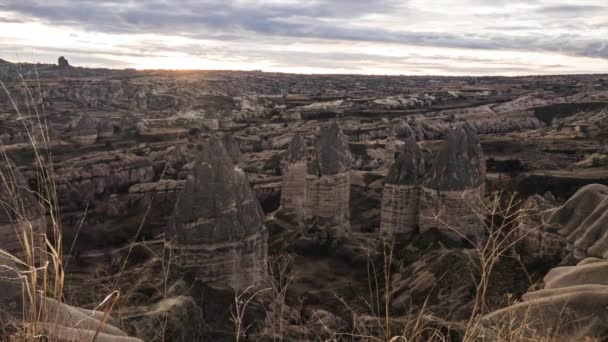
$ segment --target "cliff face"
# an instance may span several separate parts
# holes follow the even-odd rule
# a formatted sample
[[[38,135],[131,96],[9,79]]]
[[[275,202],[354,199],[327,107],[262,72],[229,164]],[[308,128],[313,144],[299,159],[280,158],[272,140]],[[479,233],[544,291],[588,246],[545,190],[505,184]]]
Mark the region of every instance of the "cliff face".
[[[396,160],[389,170],[388,176],[386,177],[385,182],[382,200],[381,219],[381,225],[380,230],[383,235],[388,237],[398,234],[411,233],[415,231],[419,225],[421,186],[426,169],[423,154],[418,144],[413,136],[408,136],[401,152]]]
[[[183,192],[179,195],[175,208],[173,229],[168,234],[174,239],[171,245],[177,256],[177,264],[182,268],[190,271],[203,282],[236,289],[243,289],[250,285],[259,283],[265,275],[267,244],[267,233],[263,220],[263,212],[243,172],[233,166],[232,160],[219,140],[212,139],[198,146],[199,152],[191,173],[186,179]]]
[[[347,140],[340,130],[336,122],[334,122],[321,128],[320,136],[315,146],[315,154],[308,166],[306,181],[307,182],[306,219],[308,225],[331,236],[336,237],[344,236],[350,232],[350,176],[349,172],[353,159],[349,149]]]
[[[458,240],[465,238],[474,242],[482,240],[485,234],[482,207],[486,172],[482,149],[479,140],[473,127],[466,123],[453,129],[445,140],[436,156],[423,184],[423,190],[420,207],[421,217],[421,232],[437,229],[446,235]]]
[[[151,182],[155,176],[153,165],[149,158],[132,154],[114,153],[99,153],[75,160],[69,160],[57,165],[57,182],[60,196],[61,204],[67,208],[84,208],[98,197],[128,190],[130,186],[140,183]]]

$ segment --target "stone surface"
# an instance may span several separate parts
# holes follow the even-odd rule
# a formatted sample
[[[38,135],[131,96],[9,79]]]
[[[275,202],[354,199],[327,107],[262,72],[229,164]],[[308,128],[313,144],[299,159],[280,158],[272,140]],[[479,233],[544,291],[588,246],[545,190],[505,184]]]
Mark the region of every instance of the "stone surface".
[[[420,206],[421,210],[420,226],[423,233],[436,229],[444,235],[456,240],[461,240],[474,243],[482,241],[487,232],[484,223],[484,200],[486,168],[479,139],[471,126],[466,124],[458,126],[452,130],[437,153],[430,169],[426,176],[422,190]]]
[[[581,260],[588,257],[606,258],[608,255],[606,247],[606,235],[603,229],[605,225],[605,217],[608,213],[608,187],[598,184],[591,184],[582,188],[562,205],[558,206],[538,196],[530,197],[525,204],[526,215],[519,223],[521,242],[520,250],[522,254],[534,260],[541,260],[559,262],[571,254],[575,260]]]
[[[473,127],[467,123],[456,127],[450,132],[434,160],[428,176],[425,182],[425,187],[441,191],[459,191],[469,189],[477,188],[484,185],[486,172],[483,154],[479,139]]]
[[[230,133],[226,133],[222,136],[221,140],[224,147],[228,153],[234,164],[238,164],[241,158],[241,153],[240,148],[235,140]]]
[[[469,319],[475,299],[476,285],[480,278],[479,257],[476,251],[471,249],[454,249],[436,248],[426,253],[420,258],[411,263],[401,262],[398,268],[391,278],[390,304],[392,316],[398,316],[423,307],[437,316],[449,320]],[[511,295],[519,296],[527,290],[526,277],[523,267],[515,260],[510,258],[500,258],[495,265],[494,275],[488,284],[486,296],[486,305],[492,309],[499,309],[509,302],[509,295],[505,290],[511,291]]]
[[[549,265],[558,263],[566,257],[568,253],[566,246],[566,239],[554,231],[545,229],[543,217],[545,216],[545,212],[554,208],[555,203],[548,201],[540,195],[535,195],[530,197],[522,204],[521,213],[517,219],[517,233],[514,238],[518,240],[518,250],[525,264],[541,263]]]
[[[68,61],[64,56],[60,56],[58,59],[58,66],[61,68],[66,68],[70,67],[70,65]]]
[[[521,337],[530,338],[545,338],[549,336],[557,336],[559,341],[579,341],[595,338],[603,338],[608,332],[607,325],[608,319],[605,308],[608,303],[608,280],[605,276],[608,266],[608,262],[600,259],[585,259],[576,266],[558,267],[551,270],[544,278],[545,285],[544,289],[527,293],[522,297],[523,301],[485,316],[484,320],[498,331],[496,335],[505,334],[507,330],[520,329]]]
[[[144,314],[134,317],[130,317],[129,321],[136,331],[136,335],[146,341],[195,341],[204,339],[202,326],[203,322],[202,310],[191,296],[177,296],[164,299],[147,309]]]
[[[426,173],[426,167],[424,158],[421,150],[414,137],[409,135],[397,159],[391,167],[385,180],[384,189],[382,199],[381,221],[380,232],[387,237],[391,237],[415,232],[418,229],[420,217],[420,199],[422,192],[421,184]]]
[[[545,229],[555,231],[566,239],[575,255],[604,258],[608,258],[608,234],[605,229],[608,216],[608,187],[600,184],[592,184],[582,188],[562,206],[544,213],[544,217]]]
[[[276,224],[287,226],[283,228],[293,230],[297,230],[302,228],[305,204],[307,199],[307,159],[308,153],[306,143],[300,134],[296,133],[292,139],[287,149],[281,187],[280,208],[274,213],[274,217],[280,221]]]
[[[336,121],[332,123],[322,126],[319,135],[318,139],[315,145],[314,155],[309,165],[308,174],[319,176],[325,176],[341,174],[350,170],[353,160],[349,148],[347,139],[340,129]]]
[[[81,208],[91,204],[99,195],[105,195],[128,190],[131,185],[153,181],[155,174],[153,165],[150,159],[132,154],[112,153],[99,153],[75,160],[70,160],[56,165],[57,185],[62,206],[73,208]]]
[[[70,139],[77,144],[85,146],[95,144],[97,141],[99,132],[98,128],[99,122],[88,114],[83,114],[72,131],[70,133]]]
[[[395,160],[396,146],[395,136],[393,131],[391,130],[389,133],[388,137],[386,138],[385,147],[385,151],[384,166],[388,168],[389,167],[393,164]]]
[[[350,210],[349,206],[350,198],[350,169],[352,162],[352,156],[346,138],[340,130],[336,122],[321,127],[319,138],[315,146],[315,154],[308,165],[306,180],[306,194],[305,217],[308,226],[314,231],[318,231],[330,237],[341,237],[347,235],[350,231]]]
[[[191,173],[187,178],[182,192],[179,196],[175,208],[173,229],[169,231],[170,245],[175,251],[179,267],[189,270],[203,282],[236,289],[242,289],[261,282],[265,274],[267,246],[267,233],[263,220],[262,210],[250,187],[243,171],[235,167],[230,157],[219,140],[211,139],[197,147],[199,152]]]

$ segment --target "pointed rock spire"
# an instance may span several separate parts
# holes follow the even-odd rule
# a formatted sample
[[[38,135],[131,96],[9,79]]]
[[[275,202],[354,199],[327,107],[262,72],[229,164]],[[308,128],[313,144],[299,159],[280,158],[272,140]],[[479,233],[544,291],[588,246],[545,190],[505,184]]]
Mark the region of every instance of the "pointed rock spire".
[[[291,140],[287,150],[287,161],[290,162],[304,160],[306,160],[308,153],[306,143],[300,133],[296,133]]]
[[[421,184],[426,170],[425,167],[425,163],[422,151],[412,134],[406,140],[401,152],[398,157],[390,168],[387,176],[385,182],[389,184],[404,185],[414,185]]]
[[[462,190],[475,188],[484,184],[486,171],[484,158],[480,142],[475,130],[470,124],[466,123],[456,127],[448,134],[435,159],[428,178],[425,183],[427,187],[438,190]]]
[[[213,138],[196,147],[199,151],[190,174],[186,179],[183,191],[178,197],[174,212],[174,220],[171,231],[167,232],[171,239],[168,243],[175,252],[177,265],[184,270],[189,270],[202,282],[225,288],[243,289],[261,282],[266,273],[267,243],[268,236],[264,223],[264,214],[244,172],[234,166],[233,161],[219,139]]]
[[[220,140],[213,138],[198,147],[200,151],[193,167],[192,173],[187,177],[184,190],[180,195],[176,204],[175,213],[175,227],[178,241],[185,243],[196,243],[230,241],[239,239],[244,235],[250,234],[262,229],[263,223],[263,212],[244,174],[236,170],[233,165],[233,161]]]
[[[411,136],[415,137],[415,133],[409,124],[403,119],[399,119],[395,124],[394,127],[394,131],[396,136],[400,138],[407,138]]]
[[[241,153],[239,145],[230,133],[226,133],[222,136],[221,140],[225,149],[232,160],[234,164],[238,164],[240,160],[241,156]]]
[[[309,174],[324,175],[333,175],[342,173],[350,170],[353,160],[348,144],[347,138],[342,132],[335,121],[330,124],[323,126],[320,132],[319,138],[315,146],[315,157],[312,161],[309,170]]]

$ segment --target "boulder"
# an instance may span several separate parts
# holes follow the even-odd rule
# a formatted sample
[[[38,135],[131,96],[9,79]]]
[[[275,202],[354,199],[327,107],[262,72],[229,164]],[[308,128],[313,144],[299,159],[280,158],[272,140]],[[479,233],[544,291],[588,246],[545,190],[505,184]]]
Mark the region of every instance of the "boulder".
[[[198,341],[203,340],[202,333],[203,316],[201,309],[192,297],[188,296],[176,296],[163,299],[159,302],[147,309],[145,313],[129,318],[129,321],[136,331],[136,335],[146,341]]]
[[[518,236],[520,240],[518,248],[523,256],[531,261],[539,261],[556,264],[570,255],[576,260],[582,260],[588,257],[608,258],[608,234],[605,230],[605,223],[608,218],[608,187],[600,184],[591,184],[581,188],[561,206],[555,207],[553,203],[538,195],[532,196],[526,200],[522,208],[525,213],[518,221]]]
[[[554,268],[544,278],[544,289],[527,293],[522,298],[522,302],[510,306],[496,311],[484,316],[484,322],[494,329],[495,336],[500,339],[506,331],[513,331],[517,329],[521,338],[543,339],[556,336],[558,341],[583,341],[606,338],[608,331],[608,280],[605,275],[608,270],[608,261],[592,258],[581,261],[578,265]]]
[[[606,230],[608,219],[608,186],[597,184],[592,184],[584,187],[578,191],[563,205],[555,209],[546,211],[543,216],[545,225],[544,230],[554,231],[565,238],[571,249],[578,258],[591,257],[608,258],[608,230]]]

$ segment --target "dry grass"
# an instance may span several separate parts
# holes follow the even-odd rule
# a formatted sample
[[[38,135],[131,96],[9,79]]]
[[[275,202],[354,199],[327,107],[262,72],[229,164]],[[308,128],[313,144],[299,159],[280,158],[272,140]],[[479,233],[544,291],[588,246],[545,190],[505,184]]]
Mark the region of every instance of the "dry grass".
[[[37,87],[31,89],[25,79],[21,76],[21,98],[24,105],[20,108],[14,96],[5,83],[0,80],[0,85],[17,117],[17,121],[21,123],[34,157],[34,169],[38,187],[34,192],[20,179],[17,169],[8,156],[5,142],[0,140],[0,164],[7,167],[0,168],[0,186],[7,192],[0,209],[9,217],[16,237],[19,241],[20,249],[8,251],[0,248],[0,255],[4,261],[3,268],[8,268],[21,284],[22,292],[22,317],[12,317],[12,323],[17,329],[10,339],[33,341],[41,340],[52,341],[55,336],[63,335],[65,340],[65,317],[61,318],[66,307],[63,305],[65,276],[64,269],[62,230],[57,187],[55,180],[51,141],[40,84],[37,78]],[[116,305],[120,297],[119,291],[109,291],[103,300],[86,318],[94,318],[100,320],[97,328],[91,331],[93,340],[100,339],[101,332],[109,319],[109,315]],[[83,320],[72,322],[74,327],[78,327]],[[36,203],[29,203],[29,198],[34,198]]]
[[[529,214],[515,194],[509,196],[499,193],[486,201],[479,199],[480,203],[469,203],[470,208],[483,226],[487,237],[480,242],[468,241],[478,257],[474,266],[479,276],[474,276],[474,290],[470,320],[463,322],[450,322],[435,316],[427,308],[428,296],[421,307],[411,307],[409,314],[398,317],[392,317],[390,307],[391,280],[394,258],[395,241],[381,241],[380,253],[382,266],[378,267],[371,256],[372,251],[368,251],[368,289],[367,312],[355,309],[345,300],[336,295],[350,316],[348,324],[343,328],[328,325],[322,317],[316,317],[306,322],[300,322],[299,336],[293,334],[294,329],[286,329],[281,318],[285,300],[285,288],[269,287],[275,298],[280,298],[278,306],[269,306],[267,316],[272,317],[272,334],[263,335],[268,339],[296,339],[323,341],[380,341],[391,342],[395,341],[420,342],[434,341],[438,342],[459,340],[468,342],[479,341],[534,341],[553,342],[562,341],[556,332],[541,333],[531,328],[532,318],[520,320],[511,326],[500,325],[494,326],[482,318],[492,310],[488,303],[489,287],[499,261],[504,258],[514,258],[518,260],[514,247],[527,235],[520,230],[519,225]],[[460,234],[443,219],[440,213],[434,217],[437,223]],[[290,279],[284,283],[290,284],[291,278],[287,275],[281,274],[280,279]],[[292,332],[292,335],[283,336],[283,331]],[[243,303],[242,297],[237,298]]]

